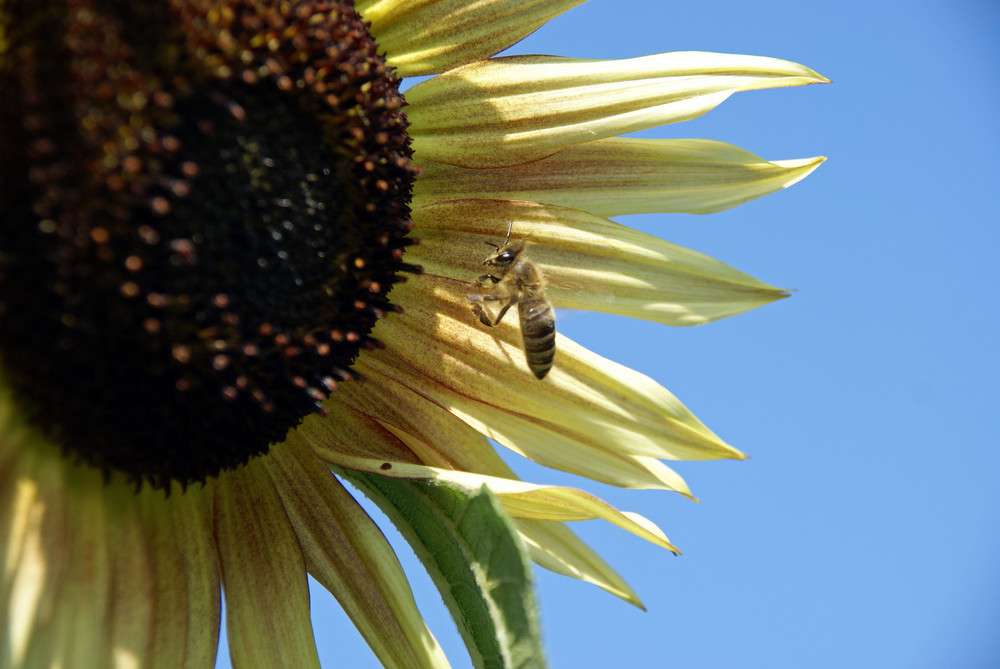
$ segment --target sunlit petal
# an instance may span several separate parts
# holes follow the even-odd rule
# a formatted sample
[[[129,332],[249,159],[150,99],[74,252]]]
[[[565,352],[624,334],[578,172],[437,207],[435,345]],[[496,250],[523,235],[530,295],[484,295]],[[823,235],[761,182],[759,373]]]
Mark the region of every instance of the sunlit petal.
[[[606,312],[679,326],[700,324],[741,313],[788,296],[787,292],[760,281],[713,258],[580,210],[518,201],[470,200],[443,201],[415,211],[414,217],[421,225],[423,243],[414,249],[411,256],[423,266],[427,274],[466,281],[481,273],[484,244],[497,239],[497,231],[504,231],[512,220],[514,229],[527,234],[530,244],[528,252],[543,270],[548,286],[548,294],[556,307]]]
[[[468,310],[464,284],[428,277],[397,289],[406,292],[411,308],[399,318],[380,324],[380,329],[404,328],[409,339],[392,358],[375,351],[362,362],[395,379],[420,374],[426,379],[425,397],[441,396],[441,404],[461,413],[483,411],[490,414],[484,434],[505,443],[499,436],[507,426],[525,421],[525,429],[538,435],[553,430],[546,438],[569,435],[606,453],[676,459],[742,458],[742,454],[728,446],[696,419],[673,395],[647,377],[589,352],[560,337],[554,376],[538,383],[525,368],[521,339],[515,322],[485,331]],[[456,341],[463,342],[460,348],[447,343]]]
[[[488,198],[532,201],[578,208],[604,216],[657,212],[710,213],[721,211],[791,186],[807,176],[826,160],[821,157],[803,159],[768,161],[740,148],[717,141],[697,139],[632,139],[615,137],[569,146],[543,159],[513,166],[475,169],[434,162],[427,162],[415,193],[414,204],[459,198]]]
[[[639,597],[618,573],[613,569],[592,549],[564,524],[555,522],[518,519],[516,522],[521,535],[535,563],[554,572],[592,584],[640,608],[644,607]]]
[[[354,6],[372,23],[371,30],[387,54],[388,62],[396,68],[401,77],[436,73],[496,54],[522,39],[556,16],[583,2],[583,0],[481,0],[475,3],[464,0],[361,0]]]
[[[408,111],[417,163],[430,161],[470,167],[490,167],[512,165],[541,159],[571,145],[669,123],[692,119],[708,112],[735,92],[825,82],[826,78],[796,63],[765,57],[696,52],[676,52],[623,60],[582,60],[545,56],[514,56],[477,62],[445,73],[416,85],[407,91]]]

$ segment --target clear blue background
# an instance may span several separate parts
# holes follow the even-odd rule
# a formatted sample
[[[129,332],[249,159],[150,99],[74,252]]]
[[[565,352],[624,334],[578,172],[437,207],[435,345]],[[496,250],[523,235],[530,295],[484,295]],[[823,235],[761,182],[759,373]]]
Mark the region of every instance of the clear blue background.
[[[793,188],[720,214],[622,217],[621,221],[721,259],[773,285],[797,290],[791,298],[725,321],[684,330],[590,313],[560,312],[560,331],[603,355],[651,375],[674,393],[721,437],[752,456],[747,462],[678,463],[701,504],[668,493],[621,491],[587,482],[585,489],[656,521],[685,554],[678,558],[598,521],[574,526],[634,586],[649,610],[644,613],[591,586],[537,570],[544,637],[552,667],[987,669],[1000,666],[1000,392],[998,347],[1000,224],[1000,4],[993,2],[683,2],[594,0],[556,19],[509,52],[617,59],[663,51],[700,50],[775,56],[803,63],[834,80],[833,85],[741,93],[700,119],[644,133],[661,137],[701,137],[728,141],[772,160],[827,155],[829,162]],[[376,667],[376,662],[329,594],[313,588],[314,627],[324,667]],[[390,531],[426,618],[456,667],[467,667],[467,655],[441,602],[407,547]],[[525,479],[576,485],[584,482],[511,459]]]

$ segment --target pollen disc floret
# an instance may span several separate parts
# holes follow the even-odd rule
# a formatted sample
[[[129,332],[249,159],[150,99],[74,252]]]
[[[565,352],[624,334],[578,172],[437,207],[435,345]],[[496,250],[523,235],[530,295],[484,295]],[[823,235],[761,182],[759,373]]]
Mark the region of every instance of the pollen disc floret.
[[[386,294],[403,269],[413,171],[397,82],[376,52],[376,45],[348,2],[224,3],[205,13],[198,3],[102,3],[68,0],[61,9],[9,20],[15,28],[0,54],[0,88],[14,94],[3,103],[0,154],[0,370],[36,424],[81,461],[158,485],[201,480],[268,450],[345,379],[360,348],[376,345],[368,335],[376,320],[392,308]]]

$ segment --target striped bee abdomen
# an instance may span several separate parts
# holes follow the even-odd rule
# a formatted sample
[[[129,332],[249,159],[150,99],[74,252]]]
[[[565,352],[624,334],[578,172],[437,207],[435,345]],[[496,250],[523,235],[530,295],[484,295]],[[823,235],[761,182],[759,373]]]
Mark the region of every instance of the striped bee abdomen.
[[[552,367],[555,351],[555,338],[556,334],[554,309],[547,298],[539,296],[524,298],[519,302],[519,312],[520,324],[527,363],[533,374],[539,379],[543,379]]]

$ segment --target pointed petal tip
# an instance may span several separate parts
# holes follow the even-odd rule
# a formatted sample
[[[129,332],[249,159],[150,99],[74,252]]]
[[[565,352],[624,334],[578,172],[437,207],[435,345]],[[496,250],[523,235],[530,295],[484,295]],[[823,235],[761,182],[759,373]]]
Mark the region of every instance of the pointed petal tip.
[[[617,590],[613,591],[608,590],[610,592],[624,601],[634,606],[644,612],[647,612],[648,610],[637,594],[628,587],[627,591],[621,591]]]
[[[825,84],[832,83],[832,80],[810,68],[800,64],[799,65],[805,72],[807,78],[811,80],[806,83],[814,83]]]
[[[803,175],[786,185],[792,185],[814,171],[828,159],[826,156],[813,156],[813,157],[798,159],[779,160],[771,161],[775,164],[788,169],[807,168]]]
[[[778,160],[772,162],[792,171],[791,177],[782,184],[782,188],[788,188],[800,182],[810,175],[827,160],[827,156],[815,156],[808,158],[800,159]]]
[[[627,591],[617,590],[606,590],[625,602],[634,606],[644,612],[649,611],[635,592],[628,588]]]

